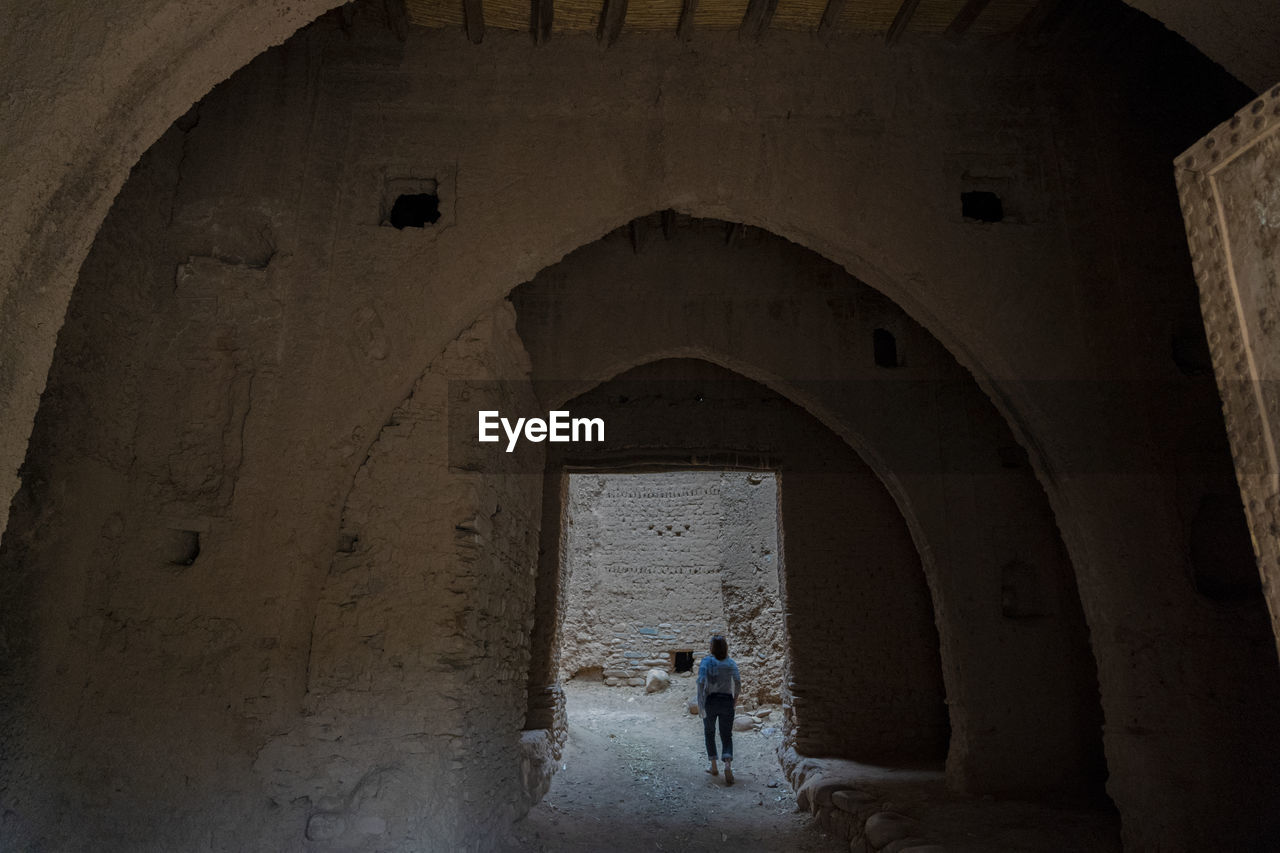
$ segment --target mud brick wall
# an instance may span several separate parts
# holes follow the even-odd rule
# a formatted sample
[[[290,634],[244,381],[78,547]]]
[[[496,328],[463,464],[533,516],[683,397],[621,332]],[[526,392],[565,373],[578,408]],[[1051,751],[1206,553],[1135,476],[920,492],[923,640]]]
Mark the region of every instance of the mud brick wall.
[[[775,477],[768,473],[687,471],[655,474],[571,474],[567,534],[564,550],[567,591],[562,658],[562,678],[584,670],[601,669],[606,685],[642,685],[648,668],[673,671],[676,651],[692,652],[695,668],[714,633],[725,634],[746,682],[767,693],[776,693],[782,678],[781,611],[778,599],[777,504]]]

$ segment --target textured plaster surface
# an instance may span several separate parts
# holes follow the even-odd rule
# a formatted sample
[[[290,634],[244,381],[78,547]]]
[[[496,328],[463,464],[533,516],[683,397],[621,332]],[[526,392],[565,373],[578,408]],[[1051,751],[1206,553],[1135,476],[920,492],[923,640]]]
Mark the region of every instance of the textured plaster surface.
[[[666,446],[734,451],[746,465],[786,448],[782,478],[784,555],[792,657],[791,682],[811,712],[798,734],[810,754],[830,750],[866,759],[895,754],[941,755],[947,739],[935,714],[937,697],[918,638],[939,635],[951,730],[949,768],[952,785],[973,792],[1081,787],[1097,769],[1095,679],[1070,568],[1041,490],[1002,421],[970,378],[924,330],[887,300],[814,254],[759,232],[726,247],[720,225],[694,221],[667,238],[652,232],[639,253],[621,232],[575,253],[513,292],[522,336],[531,353],[534,385],[548,406],[631,365],[670,355],[698,356],[755,378],[803,405],[870,461],[870,469],[818,430],[799,432],[765,405],[732,414],[732,429],[714,414],[641,418],[651,391],[611,383],[590,394],[618,401],[602,413],[618,446],[637,456]],[[682,401],[719,391],[739,393],[734,381],[676,373],[656,388]],[[893,330],[903,365],[886,369],[874,364],[874,330]],[[932,627],[915,567],[918,560],[928,578],[938,628]],[[1025,618],[1001,613],[1005,595],[1028,598]],[[850,666],[825,667],[828,646],[849,650]],[[1026,567],[1019,589],[1002,590],[1009,565]],[[865,728],[849,721],[865,713]]]
[[[1280,63],[1274,47],[1280,41],[1280,9],[1265,0],[1198,2],[1191,0],[1133,0],[1129,4],[1149,15],[1189,41],[1207,56],[1220,64],[1239,79],[1257,91],[1261,91],[1280,77]]]
[[[609,467],[611,461],[647,455],[650,461],[686,464],[748,464],[748,460],[778,465],[782,540],[779,585],[785,641],[769,645],[773,616],[750,606],[764,604],[762,578],[748,585],[727,571],[720,576],[733,585],[722,594],[734,652],[744,671],[744,707],[774,696],[760,691],[785,652],[782,726],[788,740],[810,753],[875,760],[940,759],[946,752],[947,724],[936,629],[926,580],[905,523],[884,486],[847,445],[802,410],[770,390],[705,361],[669,358],[630,370],[569,402],[575,410],[604,418],[618,427],[605,446],[579,449],[572,458],[581,465]],[[572,617],[573,589],[562,599]],[[561,642],[572,649],[576,637],[569,635]],[[533,655],[544,654],[535,640]]]
[[[17,487],[16,477],[77,272],[102,221],[133,164],[175,118],[239,68],[333,6],[330,0],[257,0],[227,4],[196,0],[142,0],[133,3],[77,7],[6,3],[6,28],[0,47],[0,104],[0,171],[4,176],[6,214],[0,218],[0,375],[0,503],[7,504]],[[1280,14],[1269,0],[1226,0],[1208,5],[1194,0],[1135,0],[1134,5],[1176,30],[1242,80],[1259,90],[1280,75],[1274,47],[1280,37]],[[367,5],[365,17],[375,17],[376,4]],[[461,32],[446,35],[461,43]]]
[[[709,638],[718,632],[733,640],[732,652],[745,679],[743,700],[778,702],[783,676],[782,608],[778,597],[777,494],[773,474],[736,472],[672,472],[646,475],[625,474],[571,475],[566,520],[568,527],[563,553],[567,603],[562,628],[560,671],[562,680],[588,668],[596,670],[608,686],[643,686],[646,671],[655,668],[674,674],[676,651],[690,652],[694,667],[707,652]]]
[[[409,782],[445,767],[441,739],[474,740],[486,780],[459,778],[456,790],[518,800],[541,783],[554,738],[521,733],[521,646],[536,590],[521,591],[538,491],[498,478],[475,496],[476,514],[448,517],[450,479],[429,487],[387,477],[387,493],[357,487],[372,448],[392,445],[396,414],[431,364],[520,282],[633,218],[666,208],[760,226],[818,251],[894,300],[970,370],[1029,457],[1053,515],[1071,561],[1098,670],[1111,791],[1130,846],[1174,848],[1255,840],[1274,796],[1275,655],[1260,603],[1218,604],[1196,594],[1186,534],[1200,495],[1218,489],[1222,431],[1211,381],[1178,371],[1168,340],[1199,320],[1166,166],[1174,140],[1195,137],[1230,108],[1157,94],[1139,63],[1081,53],[1065,72],[1054,58],[926,41],[822,47],[783,33],[756,46],[710,37],[694,51],[668,41],[623,40],[606,54],[591,39],[561,39],[536,50],[518,35],[492,35],[478,49],[446,33],[413,33],[403,45],[379,26],[344,34],[328,20],[246,68],[162,136],[163,125],[241,61],[137,64],[122,77],[71,73],[85,65],[44,59],[86,37],[85,57],[106,64],[110,10],[84,16],[24,6],[4,53],[16,144],[2,146],[17,216],[4,218],[4,452],[11,470],[22,449],[72,279],[127,168],[152,140],[82,270],[4,544],[6,842],[74,848],[98,843],[241,849],[264,837],[276,851],[351,838],[372,846],[382,831],[360,804],[395,776],[321,760],[332,732],[307,730],[308,707],[350,709],[356,687],[317,648],[365,654],[381,631],[397,651],[412,647],[392,615],[440,617],[426,600],[449,599],[450,575],[428,574],[429,595],[347,589],[334,555],[354,553],[343,522],[405,489],[439,512],[389,528],[396,514],[368,516],[390,544],[378,566],[417,571],[451,538],[497,518],[505,557],[486,552],[486,577],[510,580],[511,595],[464,584],[456,631],[504,649],[491,672],[465,653],[452,680],[484,675],[504,708],[484,734],[456,726],[462,705],[441,712],[442,727],[405,728],[404,706],[379,699],[397,733],[367,722],[382,748],[420,731],[429,757],[410,759]],[[796,361],[752,372],[740,348],[753,340],[732,323],[725,365],[782,388],[867,459],[901,512],[929,578],[987,577],[986,588],[931,586],[947,695],[974,711],[989,685],[956,662],[1003,660],[965,627],[1001,597],[987,544],[1016,542],[1024,529],[924,525],[966,509],[998,519],[1009,504],[969,479],[912,484],[899,430],[859,435],[856,417],[797,384],[812,376]],[[285,25],[193,3],[173,27],[201,26],[192,51],[219,51],[248,31],[269,42]],[[389,181],[436,179],[444,201],[437,229],[381,227]],[[977,183],[1006,198],[1006,223],[965,222],[957,196]],[[441,477],[490,469],[429,443],[419,448]],[[598,347],[618,371],[671,351],[607,355],[620,330]],[[342,624],[343,603],[369,600],[368,630]],[[1062,389],[1121,381],[1120,393],[1083,397]],[[453,660],[433,636],[419,660],[444,667]],[[371,688],[402,678],[388,655]],[[409,670],[401,697],[419,695],[423,674]],[[469,825],[470,807],[453,803],[453,831]],[[53,817],[59,803],[76,809],[75,827]],[[979,748],[960,764],[1008,754]],[[626,330],[632,313],[601,328]]]

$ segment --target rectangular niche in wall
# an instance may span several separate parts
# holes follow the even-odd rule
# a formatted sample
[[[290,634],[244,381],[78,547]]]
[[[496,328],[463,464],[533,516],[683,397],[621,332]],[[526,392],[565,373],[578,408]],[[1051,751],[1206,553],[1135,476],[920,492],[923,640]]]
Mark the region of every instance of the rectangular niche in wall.
[[[383,229],[400,231],[406,234],[415,234],[431,239],[434,234],[454,224],[456,193],[456,169],[450,165],[428,172],[421,167],[406,167],[397,174],[389,170],[371,177],[380,183],[381,197],[374,212],[365,207],[362,218],[376,212],[378,225]],[[368,200],[363,200],[361,205],[368,205]]]
[[[726,633],[733,657],[744,667],[744,678],[781,680],[783,640],[778,592],[777,481],[771,472],[697,470],[656,473],[570,473],[562,567],[564,598],[559,669],[562,678],[584,676],[598,666],[609,686],[642,686],[648,669],[691,674],[715,633]]]
[[[438,183],[435,179],[402,179],[388,182],[387,189],[383,202],[383,224],[402,230],[406,228],[425,228],[436,224],[440,218],[440,201]]]

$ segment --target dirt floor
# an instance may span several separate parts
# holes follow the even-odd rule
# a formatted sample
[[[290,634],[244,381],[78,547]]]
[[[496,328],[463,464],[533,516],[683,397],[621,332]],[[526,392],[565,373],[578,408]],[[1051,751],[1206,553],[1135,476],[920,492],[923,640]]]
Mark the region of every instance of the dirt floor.
[[[513,851],[611,851],[748,851],[847,851],[848,844],[822,831],[808,814],[795,813],[795,798],[783,777],[775,752],[782,735],[766,722],[759,731],[734,733],[734,786],[726,787],[723,776],[707,775],[701,721],[685,707],[694,692],[693,679],[677,677],[668,691],[646,695],[641,688],[610,688],[598,683],[571,681],[565,687],[570,736],[558,771],[544,800],[514,827]]]
[[[726,787],[723,776],[707,775],[701,720],[686,709],[695,687],[692,678],[676,677],[666,693],[645,694],[641,688],[606,687],[599,682],[570,681],[565,688],[570,735],[559,770],[545,799],[514,827],[508,850],[565,853],[652,851],[796,851],[814,853],[849,850],[848,842],[825,830],[806,812],[796,812],[796,799],[778,761],[777,708],[752,731],[734,733],[735,785]],[[946,791],[941,769],[884,768],[825,758],[823,772],[880,801],[873,810],[902,811],[914,818],[915,834],[954,853],[1119,853],[1119,822],[1113,808],[1078,808],[959,796]]]

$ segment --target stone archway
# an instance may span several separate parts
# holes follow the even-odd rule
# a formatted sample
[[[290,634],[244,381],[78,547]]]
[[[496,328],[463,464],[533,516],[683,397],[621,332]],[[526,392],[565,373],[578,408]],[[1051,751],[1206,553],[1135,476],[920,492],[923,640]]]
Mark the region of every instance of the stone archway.
[[[953,787],[975,793],[1087,788],[1103,759],[1096,751],[1100,720],[1090,698],[1096,676],[1069,563],[1038,482],[1027,468],[1000,456],[1015,445],[1003,422],[967,374],[923,331],[883,297],[849,278],[828,279],[830,262],[764,234],[749,246],[726,250],[715,233],[700,237],[692,230],[634,256],[628,243],[617,237],[584,248],[513,292],[522,337],[533,359],[533,384],[547,408],[556,408],[633,367],[666,358],[698,358],[760,383],[802,407],[866,461],[892,497],[920,554],[938,618],[952,730],[948,775]],[[1001,589],[1003,568],[1023,560],[1035,565],[1041,608],[1050,619],[992,618],[994,604],[977,591]],[[901,375],[874,367],[869,346],[875,327],[894,328],[914,367]],[[558,476],[548,475],[543,512],[558,506]],[[721,298],[733,303],[731,313],[708,310]],[[542,577],[555,570],[546,561],[555,549],[543,549]],[[543,532],[557,530],[555,520],[544,515]],[[1026,706],[1028,696],[1038,696],[1036,709]],[[534,683],[532,696],[551,682]]]
[[[75,277],[97,230],[133,164],[171,122],[217,84],[333,6],[332,0],[254,0],[216,8],[180,0],[154,0],[122,10],[95,9],[93,14],[55,15],[29,9],[14,17],[11,44],[23,46],[6,54],[5,79],[11,81],[4,166],[9,211],[0,221],[0,280],[5,281],[1,362],[11,366],[0,388],[8,417],[0,434],[5,484],[0,495],[6,505],[16,485],[10,476],[20,463]],[[1262,0],[1237,2],[1234,14],[1208,13],[1193,3],[1156,4],[1151,0],[1134,0],[1132,4],[1195,41],[1201,49],[1258,89],[1272,83],[1277,70],[1270,55],[1276,27]]]
[[[550,742],[562,744],[564,724],[560,681],[561,623],[569,603],[563,533],[568,517],[566,471],[588,480],[611,471],[615,479],[646,481],[643,472],[745,470],[757,465],[776,474],[779,493],[776,579],[786,640],[756,649],[749,638],[768,635],[772,618],[757,611],[773,599],[764,588],[750,611],[763,621],[758,629],[742,624],[734,634],[735,643],[750,651],[750,660],[739,660],[752,691],[783,689],[788,745],[809,753],[886,762],[943,760],[948,730],[932,600],[911,535],[883,485],[849,447],[800,407],[752,380],[699,359],[660,359],[609,379],[564,405],[614,424],[616,437],[597,447],[548,448],[527,728],[546,730]],[[754,584],[726,564],[713,576],[754,601]],[[672,509],[659,502],[627,501],[627,524],[642,506],[666,514]],[[783,684],[757,685],[752,679],[777,677],[786,657]],[[847,666],[832,666],[831,655],[838,648]],[[636,400],[623,417],[616,400]],[[705,585],[705,575],[676,580]],[[634,533],[642,539],[662,533],[640,530]],[[610,595],[602,591],[592,601],[599,605]],[[596,627],[608,633],[613,623]]]
[[[618,423],[620,413],[608,404],[617,398],[646,399],[669,394],[672,401],[649,404],[662,410],[661,418],[631,416],[617,439],[601,448],[579,447],[571,458],[574,472],[664,470],[668,468],[706,470],[757,464],[779,472],[782,495],[780,529],[791,557],[779,553],[790,643],[804,635],[803,650],[791,649],[792,660],[822,657],[811,645],[827,622],[813,611],[825,567],[815,565],[816,553],[837,553],[840,547],[817,544],[814,539],[850,532],[850,525],[839,520],[841,511],[852,512],[833,492],[823,492],[815,459],[825,453],[847,454],[843,461],[827,460],[831,478],[849,475],[850,494],[865,489],[880,512],[894,515],[899,528],[893,531],[899,551],[890,561],[902,559],[909,574],[900,584],[923,602],[926,629],[916,630],[915,612],[884,631],[905,631],[901,644],[905,649],[933,630],[932,606],[911,538],[891,499],[869,469],[830,433],[821,447],[797,442],[796,436],[809,437],[819,444],[825,428],[803,410],[738,373],[723,370],[702,359],[660,359],[612,378],[563,404]],[[563,571],[558,534],[564,519],[564,468],[571,460],[554,449],[548,456],[542,526],[543,532],[530,688],[531,726],[557,728],[555,714],[537,713],[540,697],[556,695],[557,614],[564,604],[561,588]],[[930,752],[933,740],[921,730],[900,743],[883,734],[892,724],[884,719],[864,731],[854,724],[846,734],[865,743],[852,751],[865,759],[903,757],[902,749]],[[841,754],[840,727],[824,726],[816,707],[833,685],[811,684],[800,674],[798,692],[804,693],[811,712],[803,738],[808,749]],[[735,429],[716,419],[722,405],[747,406],[754,395],[785,408],[785,413],[762,409],[760,418]],[[693,382],[700,382],[696,412],[676,413],[671,410],[685,393],[693,395]],[[848,552],[864,554],[876,550],[874,533],[854,525],[872,538],[844,543]],[[865,636],[851,656],[869,655]],[[829,498],[806,504],[809,493]],[[909,664],[897,676],[912,678]],[[904,709],[898,723],[914,715]],[[856,718],[860,711],[851,707],[845,711]],[[913,690],[905,688],[901,695],[906,700]],[[788,516],[794,529],[785,533]],[[812,671],[810,659],[800,667]]]
[[[266,282],[256,292],[277,315],[270,338],[252,343],[273,357],[247,383],[252,390],[238,422],[213,432],[236,435],[247,481],[226,506],[183,513],[173,522],[205,535],[199,573],[154,585],[135,568],[142,563],[129,536],[158,511],[145,500],[120,502],[131,509],[126,523],[85,513],[74,527],[85,532],[54,562],[40,606],[49,633],[47,677],[58,694],[99,695],[58,674],[81,666],[96,630],[68,624],[56,614],[85,611],[91,626],[117,611],[92,575],[99,528],[124,582],[111,588],[160,588],[161,611],[225,620],[233,612],[235,629],[213,631],[214,643],[235,648],[234,636],[254,636],[253,664],[216,672],[223,690],[247,697],[244,726],[275,732],[307,685],[305,645],[344,493],[384,424],[418,379],[420,371],[508,289],[628,219],[663,207],[759,224],[818,250],[897,298],[961,358],[1001,407],[1037,466],[1081,579],[1109,721],[1112,789],[1137,842],[1197,837],[1215,823],[1215,802],[1193,803],[1172,815],[1159,788],[1150,784],[1150,767],[1159,778],[1197,777],[1198,769],[1219,760],[1221,732],[1232,731],[1229,753],[1257,754],[1232,705],[1253,684],[1234,614],[1206,611],[1184,578],[1176,474],[1169,470],[1145,386],[1102,407],[1059,399],[1039,381],[1158,375],[1161,362],[1141,345],[1161,336],[1167,282],[1177,279],[1179,246],[1161,236],[1142,202],[1118,212],[1118,227],[1095,224],[1081,209],[1105,190],[1090,172],[1057,183],[1051,175],[1035,199],[1078,225],[1032,220],[1016,231],[974,230],[953,214],[954,194],[920,163],[966,167],[947,158],[968,148],[964,132],[943,133],[956,109],[982,116],[991,103],[1004,103],[999,74],[956,75],[955,61],[919,47],[861,57],[796,57],[794,39],[781,37],[751,53],[718,44],[690,65],[675,46],[653,48],[667,59],[619,89],[614,75],[580,75],[582,56],[595,47],[577,41],[540,54],[530,114],[512,115],[500,104],[474,126],[413,113],[414,93],[497,91],[524,59],[523,45],[494,39],[498,62],[478,80],[459,84],[451,70],[476,57],[436,37],[432,58],[411,57],[369,75],[391,85],[362,88],[364,77],[327,65],[331,85],[307,119],[273,112],[282,125],[266,131],[275,144],[307,151],[299,171],[263,180],[260,190],[282,206],[281,251],[262,269],[242,269],[176,238],[175,258],[157,254],[156,314],[186,329],[209,320],[192,309],[211,293]],[[31,407],[79,248],[89,236],[34,237],[24,255],[43,289],[6,302],[6,317],[35,329],[3,339],[19,343],[14,367],[31,406],[4,407],[22,420]],[[464,188],[458,218],[431,238],[384,230],[369,216],[381,200],[386,170],[448,166],[448,151],[466,152],[453,171]],[[270,171],[261,151],[233,153],[238,117],[209,109],[198,131],[211,147],[174,158],[205,180],[187,184],[176,206],[234,222],[244,212],[211,176]],[[112,453],[110,465],[71,475],[83,492],[100,477],[129,498],[149,498],[113,453],[136,450],[141,465],[161,466],[193,448],[165,445],[164,415]],[[273,52],[213,94],[207,106],[253,96],[256,82],[272,81],[257,92],[309,104],[318,90],[273,62],[305,64],[306,51]],[[741,90],[742,72],[781,68],[783,79],[822,80],[830,107],[786,119],[795,91],[760,103]],[[937,101],[901,110],[889,99],[846,89],[840,82],[885,74],[937,92]],[[1106,290],[1079,257],[1104,257],[1134,289],[1094,311],[1081,309],[1080,296]],[[568,126],[560,97],[632,106],[615,113],[620,124]],[[231,595],[197,595],[199,575],[266,586],[260,601],[243,613]],[[735,121],[700,118],[702,105],[675,101],[667,72],[709,91]],[[1097,153],[1068,129],[1079,116],[1070,105],[1047,104],[1064,159]],[[82,345],[111,349],[111,321],[82,312],[66,335]],[[1128,174],[1149,152],[1140,141],[1100,155],[1104,175]],[[121,623],[133,638],[159,639],[185,630],[147,612]],[[1134,117],[1103,112],[1087,136],[1130,138]],[[115,284],[111,271],[91,265],[84,296],[90,304]],[[349,107],[372,90],[392,132]],[[124,213],[99,245],[116,248],[134,238]],[[1011,157],[1031,156],[1044,139],[1034,133],[1010,142]],[[1125,468],[1112,468],[1098,446],[1133,447]],[[175,128],[156,150],[151,166],[185,146]],[[214,700],[175,681],[175,704]],[[1005,65],[1052,88],[1052,70]],[[236,342],[212,333],[198,337],[212,353]],[[246,568],[258,560],[290,567],[264,577]],[[276,674],[262,687],[241,685],[258,667]],[[299,40],[315,47],[336,34],[319,27]],[[5,433],[16,458],[27,423]],[[503,182],[512,167],[528,166],[533,179]],[[114,382],[84,389],[85,399],[101,400]],[[1205,695],[1188,689],[1208,677],[1221,680]],[[163,682],[163,672],[133,665],[128,671]],[[98,180],[91,205],[96,210],[110,193]],[[105,706],[129,708],[129,696],[111,694]],[[423,153],[425,124],[441,145]],[[164,413],[168,399],[151,400],[148,414]],[[1224,777],[1223,789],[1259,789]],[[873,120],[846,126],[865,106]],[[779,163],[803,164],[799,172],[779,173]],[[524,139],[518,158],[505,140]]]
[[[503,843],[511,824],[541,792],[521,785],[520,763],[539,753],[540,744],[522,738],[534,589],[531,567],[537,560],[542,448],[533,444],[510,456],[492,446],[476,445],[470,432],[477,408],[530,411],[537,408],[526,378],[527,359],[515,333],[513,311],[505,303],[484,315],[431,363],[378,435],[343,502],[340,535],[317,602],[308,653],[304,712],[288,732],[273,737],[260,753],[255,767],[274,801],[289,804],[290,815],[270,826],[272,849],[289,849],[300,842],[289,834],[305,825],[305,839],[331,850],[373,843],[393,849],[490,849]]]

